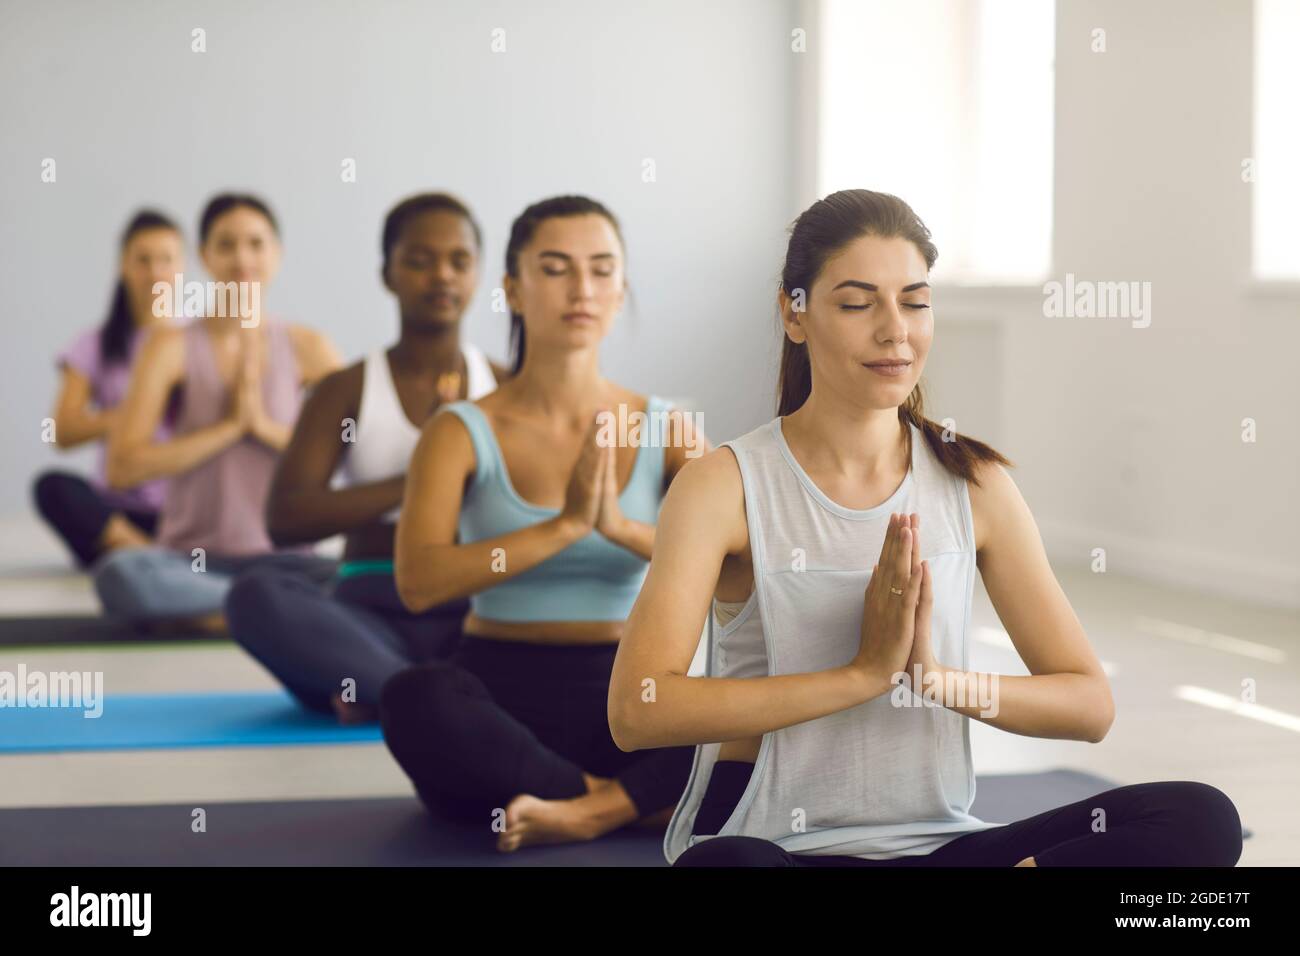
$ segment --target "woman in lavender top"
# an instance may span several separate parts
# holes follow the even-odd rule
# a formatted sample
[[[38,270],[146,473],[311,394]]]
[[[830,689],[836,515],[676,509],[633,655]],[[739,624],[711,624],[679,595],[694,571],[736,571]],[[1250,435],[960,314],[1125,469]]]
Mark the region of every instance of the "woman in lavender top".
[[[158,477],[169,480],[152,547],[120,550],[95,563],[93,581],[106,614],[144,625],[223,627],[221,608],[233,574],[251,567],[280,567],[328,580],[335,562],[314,556],[308,548],[277,552],[266,530],[265,506],[274,468],[294,426],[303,392],[342,364],[331,341],[318,331],[274,317],[259,305],[280,264],[281,248],[278,225],[269,207],[256,196],[224,193],[209,201],[199,221],[199,252],[214,285],[205,315],[182,326],[158,329],[150,335],[131,374],[121,417],[109,434],[106,468],[108,483],[124,489]],[[170,438],[160,442],[155,434],[177,392]],[[238,290],[238,304],[229,300],[230,289]]]
[[[105,443],[110,426],[119,415],[133,360],[151,328],[171,323],[169,296],[155,314],[153,289],[155,282],[172,282],[173,276],[183,270],[184,250],[181,232],[171,219],[150,209],[136,213],[121,236],[119,274],[108,316],[99,327],[81,331],[58,356],[61,384],[53,419],[55,443],[62,450],[93,442],[98,444],[98,466],[92,479],[61,469],[42,472],[32,487],[37,509],[84,568],[109,551],[125,546],[150,544],[155,530],[167,483],[152,479],[124,489],[110,489],[105,477]],[[170,430],[166,417],[158,425],[156,440],[166,440]]]

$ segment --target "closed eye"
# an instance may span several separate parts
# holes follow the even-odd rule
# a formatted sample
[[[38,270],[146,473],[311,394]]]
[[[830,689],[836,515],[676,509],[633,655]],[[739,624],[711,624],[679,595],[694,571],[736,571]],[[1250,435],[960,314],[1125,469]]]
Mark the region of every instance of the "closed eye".
[[[856,311],[864,311],[870,308],[870,304],[856,305],[845,304],[840,306],[841,310]],[[905,307],[911,309],[926,309],[931,307],[927,304],[924,304],[904,303]]]

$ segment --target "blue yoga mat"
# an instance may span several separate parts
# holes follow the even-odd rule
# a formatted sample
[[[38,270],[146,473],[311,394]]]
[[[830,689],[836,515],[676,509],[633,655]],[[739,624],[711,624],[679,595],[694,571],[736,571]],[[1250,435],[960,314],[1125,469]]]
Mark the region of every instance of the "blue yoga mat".
[[[331,716],[305,711],[287,691],[264,692],[105,696],[101,716],[87,719],[80,708],[0,707],[0,753],[238,746],[294,745],[369,742],[383,739],[378,723],[344,726]]]

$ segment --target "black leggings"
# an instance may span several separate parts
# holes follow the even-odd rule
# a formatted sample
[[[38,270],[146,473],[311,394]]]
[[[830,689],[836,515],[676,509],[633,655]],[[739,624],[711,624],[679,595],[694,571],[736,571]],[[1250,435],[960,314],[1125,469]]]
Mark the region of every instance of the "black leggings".
[[[154,511],[123,507],[108,500],[83,477],[64,471],[51,471],[40,474],[33,486],[33,495],[37,509],[47,523],[55,530],[75,556],[80,566],[88,567],[101,555],[100,540],[106,525],[113,513],[120,513],[151,537],[155,531],[159,515]]]
[[[1236,866],[1242,847],[1241,822],[1234,804],[1223,792],[1210,785],[1189,781],[1163,781],[1122,786],[1009,824],[964,834],[926,855],[877,860],[846,856],[816,856],[790,853],[769,840],[742,836],[714,837],[694,845],[679,856],[673,866],[955,866],[1013,866],[1031,855],[1038,866]],[[748,782],[753,765],[737,761],[718,761],[696,820],[696,834],[715,833],[726,821]],[[1097,832],[1098,820],[1104,820],[1105,830]]]
[[[607,713],[608,691],[616,644],[546,645],[466,636],[450,661],[414,666],[392,677],[381,691],[380,711],[385,741],[430,811],[457,819],[481,821],[522,793],[545,799],[574,798],[587,792],[582,773],[618,780],[643,818],[675,805],[683,793],[693,759],[694,747],[661,748],[629,753],[619,749],[610,735]]]

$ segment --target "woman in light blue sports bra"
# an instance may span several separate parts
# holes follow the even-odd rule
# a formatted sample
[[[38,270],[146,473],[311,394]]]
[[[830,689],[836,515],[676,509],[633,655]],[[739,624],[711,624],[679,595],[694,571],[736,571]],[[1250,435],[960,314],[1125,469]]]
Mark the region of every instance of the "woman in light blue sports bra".
[[[617,221],[603,205],[581,196],[561,196],[532,205],[514,222],[507,249],[504,286],[512,314],[514,376],[487,397],[447,405],[428,422],[411,461],[396,538],[395,577],[401,600],[412,612],[470,596],[462,645],[451,661],[412,667],[389,680],[381,692],[380,711],[386,742],[431,811],[493,825],[503,852],[531,844],[588,840],[625,824],[662,824],[683,791],[693,753],[688,746],[625,754],[610,737],[606,708],[609,676],[623,626],[647,571],[661,499],[676,473],[709,445],[687,417],[653,395],[645,399],[600,375],[599,348],[625,299],[624,248]]]

